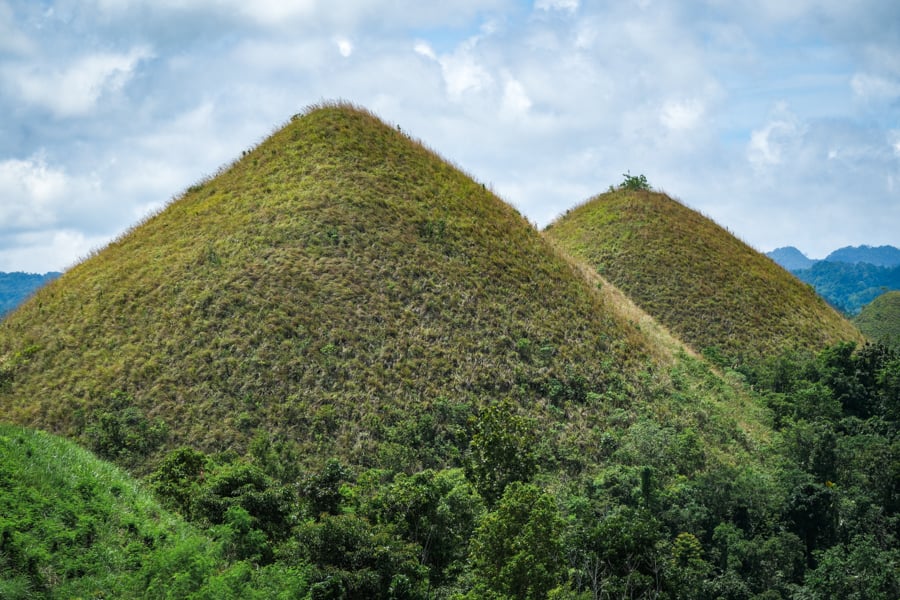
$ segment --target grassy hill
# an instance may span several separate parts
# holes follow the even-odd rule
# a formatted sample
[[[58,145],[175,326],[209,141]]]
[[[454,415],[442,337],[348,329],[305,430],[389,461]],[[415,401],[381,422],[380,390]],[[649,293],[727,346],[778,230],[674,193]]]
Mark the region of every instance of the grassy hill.
[[[871,303],[863,307],[862,311],[853,319],[856,325],[868,338],[896,347],[900,347],[900,291],[891,291],[883,294],[874,299]]]
[[[457,463],[471,433],[468,420],[489,404],[507,397],[549,426],[548,455],[558,455],[562,447],[583,461],[593,454],[591,432],[601,414],[651,394],[650,385],[665,385],[667,365],[657,359],[673,351],[659,349],[593,285],[584,279],[578,266],[555,250],[510,206],[422,145],[364,111],[345,106],[327,106],[299,116],[217,176],[192,187],[182,197],[46,287],[0,325],[3,418],[76,437],[105,456],[139,469],[153,453],[185,443],[207,451],[244,450],[258,432],[298,445],[298,455],[313,464],[337,454],[356,464],[409,469]]]
[[[866,447],[866,456],[889,456],[894,448],[891,399],[900,363],[887,354],[869,356],[842,345],[817,357],[784,355],[739,373],[700,359],[592,267],[566,253],[478,182],[363,109],[330,104],[304,112],[257,147],[37,293],[0,324],[0,419],[63,433],[137,473],[165,507],[179,512],[191,525],[174,521],[147,497],[147,510],[128,521],[128,502],[143,496],[115,470],[56,438],[11,427],[0,429],[1,502],[0,579],[5,595],[128,597],[137,586],[148,597],[221,598],[261,597],[434,599],[637,597],[845,597],[844,582],[864,582],[866,597],[888,597],[900,587],[895,572],[893,460],[862,460],[845,448]],[[835,428],[846,411],[886,434],[839,441]],[[115,554],[96,558],[97,571],[77,563],[95,552]],[[35,477],[13,475],[43,461]],[[138,540],[121,551],[121,534]]]
[[[0,424],[0,598],[173,598],[272,597],[271,592],[302,586],[302,574],[277,567],[254,569],[247,562],[228,560],[222,542],[205,535],[169,512],[120,469],[97,458],[73,443],[41,432]]]
[[[707,218],[663,194],[645,190],[618,189],[603,194],[570,211],[546,228],[546,235],[565,250],[593,265],[596,270],[630,296],[635,302],[698,351],[711,349],[733,359],[762,355],[787,347],[821,348],[836,341],[861,339],[859,333],[807,286]]]

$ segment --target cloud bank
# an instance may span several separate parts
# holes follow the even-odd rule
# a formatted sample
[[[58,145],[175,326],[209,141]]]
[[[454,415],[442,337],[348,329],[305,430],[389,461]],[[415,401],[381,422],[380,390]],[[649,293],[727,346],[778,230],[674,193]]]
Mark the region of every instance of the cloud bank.
[[[884,1],[841,2],[655,1],[601,3],[573,0],[465,0],[451,4],[369,0],[340,4],[315,0],[240,2],[233,0],[60,0],[40,2],[0,0],[0,189],[0,270],[46,271],[64,269],[250,146],[304,107],[324,99],[344,99],[364,105],[417,137],[491,186],[540,227],[573,205],[621,181],[623,172],[644,173],[652,184],[712,217],[761,251],[792,243],[816,258],[847,244],[900,244],[900,39],[896,35],[900,4]]]

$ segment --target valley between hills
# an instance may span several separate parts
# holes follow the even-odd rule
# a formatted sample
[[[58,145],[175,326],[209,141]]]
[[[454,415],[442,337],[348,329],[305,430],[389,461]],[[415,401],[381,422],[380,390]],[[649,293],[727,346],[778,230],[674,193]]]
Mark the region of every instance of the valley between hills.
[[[308,108],[254,148],[46,285],[0,322],[0,598],[596,599],[601,598],[799,599],[900,597],[900,352],[888,337],[865,334],[813,290],[713,222],[631,175],[538,231],[510,205],[423,144],[362,108],[333,102]]]

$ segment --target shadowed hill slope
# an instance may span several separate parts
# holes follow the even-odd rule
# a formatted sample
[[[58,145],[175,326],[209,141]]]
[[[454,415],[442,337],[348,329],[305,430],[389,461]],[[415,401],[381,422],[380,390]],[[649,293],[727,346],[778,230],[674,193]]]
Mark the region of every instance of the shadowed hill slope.
[[[883,294],[864,307],[860,313],[854,318],[854,322],[863,333],[872,340],[900,348],[900,291],[890,291]]]
[[[591,427],[604,411],[638,399],[664,369],[647,357],[661,354],[580,275],[577,266],[554,250],[516,211],[435,154],[364,111],[345,106],[327,106],[299,116],[218,176],[195,186],[161,212],[47,286],[0,325],[1,417],[80,438],[103,455],[137,467],[155,450],[186,443],[205,450],[243,449],[256,432],[298,443],[303,460],[316,461],[335,454],[362,465],[401,465],[405,470],[456,461],[467,442],[469,418],[488,403],[508,397],[553,430],[547,444],[572,447],[575,455],[587,456]]]
[[[733,359],[763,355],[783,347],[819,348],[841,340],[861,340],[858,331],[811,290],[764,256],[753,250],[709,219],[662,194],[648,191],[618,190],[603,194],[572,210],[549,226],[545,233],[573,255],[585,260],[637,302],[636,303],[697,350],[714,349]]]

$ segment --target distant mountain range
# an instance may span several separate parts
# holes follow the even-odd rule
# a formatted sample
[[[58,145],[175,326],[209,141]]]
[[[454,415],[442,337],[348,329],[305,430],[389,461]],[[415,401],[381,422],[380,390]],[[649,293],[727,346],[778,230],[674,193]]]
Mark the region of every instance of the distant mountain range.
[[[774,261],[803,281],[811,285],[831,304],[850,315],[857,315],[863,307],[885,292],[900,289],[900,249],[890,245],[875,247],[863,245],[856,247],[848,246],[836,250],[821,260],[810,259],[795,247],[790,246],[776,249],[766,254]]]
[[[900,249],[890,245],[876,247],[865,245],[843,247],[832,252],[821,260],[828,262],[839,262],[851,264],[865,263],[877,266],[887,267],[900,266]],[[765,254],[784,268],[791,271],[810,268],[820,260],[808,258],[802,251],[792,246],[788,246],[775,249]]]
[[[58,277],[61,273],[53,272],[41,274],[18,272],[0,272],[0,318],[13,309],[26,299],[35,291],[48,282]]]

